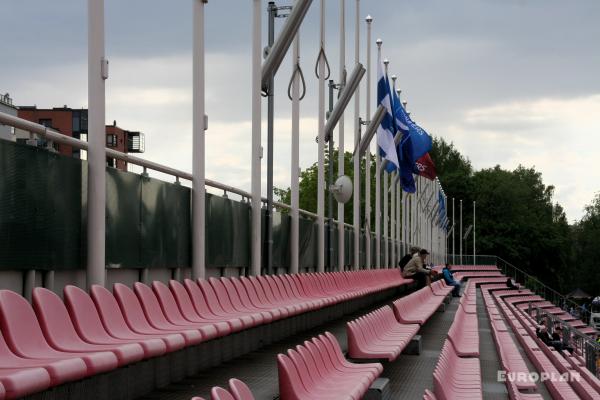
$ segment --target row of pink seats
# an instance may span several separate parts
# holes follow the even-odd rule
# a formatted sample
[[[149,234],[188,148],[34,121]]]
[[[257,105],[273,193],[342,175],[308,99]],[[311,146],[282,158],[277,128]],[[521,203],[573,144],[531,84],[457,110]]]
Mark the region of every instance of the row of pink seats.
[[[388,305],[383,307],[347,323],[348,354],[350,358],[357,359],[386,359],[389,361],[394,361],[409,343],[418,331],[420,326],[417,324],[404,324],[397,321],[392,310]]]
[[[443,302],[444,302],[445,296],[435,294],[430,287],[426,286],[406,296],[399,298],[393,302],[393,307],[396,318],[399,322],[406,324],[416,324],[423,325],[436,311]]]
[[[211,400],[253,400],[255,399],[252,393],[246,384],[238,379],[233,378],[228,381],[229,386],[229,390],[216,386],[211,389]],[[194,397],[190,400],[204,400],[203,398],[199,397]]]
[[[363,364],[356,364],[348,362],[344,357],[336,338],[329,332],[314,338],[310,341],[305,341],[303,345],[299,345],[294,349],[289,349],[286,354],[277,355],[280,400],[314,400],[318,399],[329,400],[359,400],[365,395],[371,385],[379,376],[384,368],[379,363]]]
[[[504,277],[504,282],[507,279],[503,275],[501,271],[491,270],[489,271],[459,271],[453,274],[456,280],[462,280],[466,278],[472,279],[470,278],[487,277]]]
[[[105,372],[149,358],[158,356],[269,322],[394,287],[411,281],[402,278],[398,270],[372,270],[368,271],[230,278],[180,282],[171,281],[168,286],[160,282],[154,282],[151,287],[138,282],[132,289],[122,284],[115,284],[112,292],[100,286],[93,286],[89,293],[71,285],[64,288],[64,302],[54,293],[42,288],[36,288],[33,293],[33,306],[17,293],[6,290],[0,291],[0,398],[17,398],[55,386]]]
[[[478,320],[476,314],[467,313],[461,305],[457,309],[453,322],[448,332],[448,339],[453,345],[459,357],[479,357],[479,343]]]
[[[525,320],[519,310],[506,299],[493,292],[493,294],[497,301],[505,317],[513,329],[519,341],[527,353],[528,357],[535,366],[538,371],[559,376],[561,375],[558,370],[550,358],[544,352],[541,347],[547,347],[537,339],[532,323]],[[573,386],[569,382],[558,379],[550,379],[543,381],[554,399],[579,399],[580,397]]]
[[[437,364],[434,370],[433,377],[433,391],[425,390],[424,399],[433,400],[449,400],[466,399],[475,400],[483,398],[480,363],[478,358],[463,358],[458,355],[454,347],[450,341],[446,340],[443,347]]]

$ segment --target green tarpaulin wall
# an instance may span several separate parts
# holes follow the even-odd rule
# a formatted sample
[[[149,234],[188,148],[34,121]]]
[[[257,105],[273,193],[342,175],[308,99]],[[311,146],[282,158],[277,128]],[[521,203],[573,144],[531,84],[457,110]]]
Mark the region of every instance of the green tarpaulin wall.
[[[55,154],[42,149],[0,140],[0,269],[58,269],[77,269],[85,266],[87,168],[84,161]],[[107,167],[106,244],[106,260],[109,268],[164,268],[187,267],[191,266],[191,190],[186,187]],[[250,263],[250,232],[251,214],[248,202],[231,200],[225,196],[206,194],[206,253],[207,267],[248,267]],[[275,212],[273,216],[273,267],[287,269],[289,265],[291,219],[288,214]],[[315,268],[317,264],[317,226],[312,220],[300,217],[300,268]],[[346,227],[344,234],[346,265],[353,265],[353,230]],[[327,254],[329,246],[325,244],[327,269],[338,269],[338,233],[336,224],[333,234],[332,266],[329,266]],[[364,264],[364,234],[361,234],[360,264]],[[375,239],[371,238],[372,265],[375,259]],[[263,243],[267,243],[263,229]]]

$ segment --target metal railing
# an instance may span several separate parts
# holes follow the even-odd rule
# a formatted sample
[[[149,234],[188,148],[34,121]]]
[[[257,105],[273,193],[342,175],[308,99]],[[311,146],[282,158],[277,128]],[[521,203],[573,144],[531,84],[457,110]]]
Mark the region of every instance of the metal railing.
[[[449,264],[464,265],[496,265],[502,272],[506,276],[512,278],[516,282],[524,285],[533,292],[550,301],[559,307],[574,314],[574,316],[589,324],[592,313],[559,292],[553,289],[534,276],[526,272],[500,257],[493,255],[462,255],[462,263],[460,255],[456,254],[448,254],[447,260]]]
[[[552,334],[557,326],[560,326],[562,331],[562,341],[563,345],[572,347],[575,353],[583,357],[587,369],[600,379],[600,344],[590,337],[577,329],[572,327],[565,321],[541,308],[534,305],[530,302],[528,308],[528,314],[534,318],[539,325],[544,320],[549,333]]]

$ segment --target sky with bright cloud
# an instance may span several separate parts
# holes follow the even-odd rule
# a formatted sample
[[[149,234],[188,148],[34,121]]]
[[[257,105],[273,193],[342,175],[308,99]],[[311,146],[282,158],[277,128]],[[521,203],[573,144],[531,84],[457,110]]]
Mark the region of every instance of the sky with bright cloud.
[[[533,166],[543,173],[544,183],[555,186],[555,200],[563,205],[570,221],[582,218],[583,208],[600,189],[600,168],[596,165],[600,151],[600,54],[597,50],[600,37],[600,2],[596,0],[361,0],[360,5],[360,60],[365,63],[366,15],[373,16],[373,39],[383,39],[383,57],[390,59],[390,73],[398,76],[398,84],[414,119],[430,133],[450,141],[471,160],[475,168]],[[106,84],[107,124],[114,120],[125,129],[144,131],[146,138],[146,158],[191,172],[192,116],[192,1],[106,0],[106,54],[110,61],[110,77]],[[0,6],[0,93],[9,92],[17,105],[87,107],[86,1],[79,0],[3,0]],[[206,177],[247,190],[250,186],[250,141],[251,135],[250,90],[251,0],[210,0],[206,7],[206,98],[209,129],[206,134]],[[317,160],[317,102],[318,84],[313,72],[318,51],[319,1],[314,1],[301,30],[301,64],[307,79],[307,95],[301,104],[301,168],[305,168]],[[290,186],[291,104],[285,93],[291,73],[291,60],[288,55],[277,75],[274,182],[277,187]],[[326,50],[335,80],[339,78],[340,35],[340,0],[326,0]],[[356,0],[346,0],[346,60],[350,70],[354,61],[354,25]],[[353,113],[346,113],[345,143],[353,142]],[[362,83],[361,116],[365,115],[365,87]],[[372,68],[373,95],[376,76]],[[278,30],[284,21],[276,20]],[[277,5],[291,4],[280,0]]]

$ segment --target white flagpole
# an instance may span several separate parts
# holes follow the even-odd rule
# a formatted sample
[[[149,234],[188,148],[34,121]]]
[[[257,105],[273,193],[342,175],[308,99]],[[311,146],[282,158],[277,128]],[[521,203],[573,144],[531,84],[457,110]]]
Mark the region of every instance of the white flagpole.
[[[105,15],[104,0],[88,0],[88,98],[89,114],[88,183],[87,199],[88,203],[88,214],[87,233],[88,237],[86,278],[88,288],[95,284],[104,286],[106,277],[105,240],[106,224],[105,220],[106,196],[106,157],[105,108],[105,81],[108,77],[108,62],[105,57]]]
[[[353,243],[353,269],[357,271],[360,267],[360,157],[354,157],[353,169],[354,177],[353,211],[354,238]],[[359,64],[360,38],[360,0],[356,0],[355,5],[355,65]],[[356,147],[360,140],[359,126],[360,106],[360,87],[357,87],[354,97],[355,101],[354,108],[354,143]]]
[[[250,274],[256,276],[261,274],[261,222],[261,160],[262,156],[261,137],[261,57],[262,53],[261,40],[261,0],[253,0],[252,51],[252,159],[252,169],[251,178],[252,198],[251,202],[252,216],[252,235],[251,244],[252,260]]]
[[[456,264],[455,244],[455,230],[456,232],[455,225],[455,199],[453,196],[452,201],[452,249],[452,253],[453,255],[452,260],[452,264]]]
[[[325,142],[324,135],[325,113],[324,105],[325,87],[325,65],[323,57],[319,57],[319,61],[318,70],[319,74],[318,93],[318,177],[317,200],[318,243],[317,272],[323,272],[325,265],[325,244],[324,215],[324,192],[325,188],[324,167],[324,148]],[[325,0],[321,0],[320,17],[320,50],[324,50],[325,46]]]
[[[396,235],[395,237],[396,228],[395,224],[396,220],[396,216],[395,212],[396,207],[395,205],[396,199],[395,180],[396,172],[390,174],[391,193],[390,206],[390,233],[391,249],[390,262],[388,267],[395,265],[396,255],[396,250],[395,252],[396,244]]]
[[[463,265],[462,252],[463,235],[462,216],[462,198],[460,201],[460,230],[459,234],[460,256],[460,265]]]
[[[291,259],[290,262],[290,273],[294,274],[299,272],[299,171],[299,115],[300,111],[299,102],[299,91],[300,79],[299,75],[294,72],[299,65],[300,57],[300,52],[299,33],[297,33],[294,39],[293,49],[292,66],[294,73],[294,78],[292,84],[292,130],[291,153],[291,209],[290,252]]]
[[[370,143],[366,151],[365,160],[365,221],[367,222],[365,225],[365,269],[371,269],[371,222],[371,170],[370,166],[371,164]],[[366,95],[366,119],[371,118],[371,34],[371,28],[372,18],[368,15],[365,19],[367,26],[366,52],[367,52],[367,68]],[[376,266],[378,269],[379,265]]]
[[[193,29],[194,33],[193,42],[193,181],[192,214],[193,227],[192,244],[193,253],[192,274],[192,279],[205,278],[205,128],[205,66],[204,55],[205,51],[204,28],[204,0],[194,0],[193,7]]]
[[[476,265],[476,229],[475,231],[476,223],[476,203],[477,202],[473,201],[473,265]]]
[[[376,157],[375,180],[375,226],[376,244],[375,248],[376,254],[376,268],[382,268],[381,251],[382,230],[381,223],[381,170],[381,157],[379,153],[379,148],[376,142],[375,149]],[[378,55],[377,61],[380,62],[381,56],[381,50],[382,40],[378,38],[376,42]],[[378,64],[377,68],[379,68]]]
[[[385,242],[384,247],[385,254],[384,257],[384,262],[385,268],[389,267],[390,260],[389,237],[389,174],[383,171],[384,185],[384,196],[383,200],[384,206],[384,215],[383,219],[384,223],[384,229],[383,233]],[[384,64],[384,72],[386,78],[388,75],[388,70],[389,62],[386,58],[383,62]]]
[[[339,83],[342,83],[345,73],[345,0],[340,0],[340,42],[339,46],[340,54],[340,68]],[[344,267],[344,213],[344,203],[338,203],[338,269],[343,271]],[[344,133],[344,117],[342,116],[338,123],[339,127],[338,152],[338,176],[344,175],[345,154]]]

